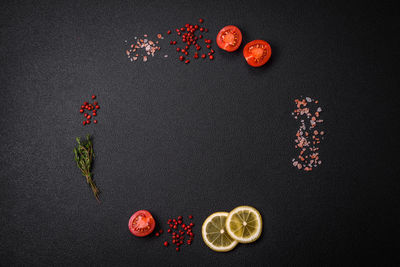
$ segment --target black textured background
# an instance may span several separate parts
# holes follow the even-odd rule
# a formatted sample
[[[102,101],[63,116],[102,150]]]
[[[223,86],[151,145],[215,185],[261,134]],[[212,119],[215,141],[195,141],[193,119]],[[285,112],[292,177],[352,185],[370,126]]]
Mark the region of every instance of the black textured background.
[[[391,156],[398,151],[398,134],[393,127],[398,122],[399,104],[394,92],[398,89],[399,32],[398,9],[382,2],[292,1],[89,1],[10,1],[1,3],[0,162],[0,265],[99,265],[103,266],[172,265],[286,266],[291,265],[359,265],[362,260],[381,265],[394,264],[399,206],[398,157]],[[189,22],[194,23],[203,17],[213,40],[221,27],[232,23],[242,29],[245,42],[255,39],[264,39],[271,43],[273,53],[270,62],[260,69],[251,68],[244,61],[241,52],[225,53],[213,46],[217,53],[213,62],[195,62],[185,65],[178,61],[173,47],[163,45],[163,52],[146,62],[131,63],[126,58],[124,41],[145,33],[153,36]],[[216,253],[207,248],[201,239],[200,226],[208,215],[216,211],[226,211],[243,204],[255,206],[263,214],[264,224],[262,239],[252,244],[239,246],[229,253]],[[295,154],[293,139],[297,129],[297,122],[292,119],[293,99],[301,95],[318,98],[322,107],[326,140],[321,146],[322,166],[308,174],[291,167],[291,159]],[[137,239],[129,233],[127,225],[130,214],[139,209],[149,209],[162,225],[172,216],[193,214],[196,222],[194,243],[178,253],[161,245],[167,236]],[[102,192],[100,205],[96,202],[74,162],[72,152],[76,137],[92,133],[97,156],[94,168],[95,179]],[[79,106],[95,92],[102,107],[98,114],[99,124],[82,127]]]

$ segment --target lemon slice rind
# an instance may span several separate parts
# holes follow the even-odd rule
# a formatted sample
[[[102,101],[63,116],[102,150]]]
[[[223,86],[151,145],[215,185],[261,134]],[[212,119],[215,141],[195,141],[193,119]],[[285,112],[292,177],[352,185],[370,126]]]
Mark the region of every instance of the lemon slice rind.
[[[239,242],[234,239],[232,242],[229,246],[222,247],[218,246],[216,246],[212,243],[210,242],[206,236],[207,235],[206,228],[207,224],[210,223],[211,223],[211,221],[214,217],[219,216],[227,217],[230,214],[227,212],[216,212],[207,217],[202,226],[202,235],[204,243],[211,249],[217,252],[226,252],[232,250],[238,243]],[[224,227],[224,231],[226,232],[226,227]]]
[[[254,208],[250,206],[239,206],[232,210],[229,214],[226,220],[226,225],[225,227],[229,235],[240,243],[250,243],[255,241],[260,237],[262,230],[262,218],[259,212]],[[234,231],[230,228],[230,223],[232,220],[233,216],[238,212],[241,211],[249,211],[249,212],[254,214],[256,218],[257,222],[257,226],[256,228],[253,226],[249,228],[255,228],[255,231],[248,237],[238,236],[235,232],[239,232],[240,229],[237,229]],[[245,220],[247,220],[250,215],[249,214]],[[248,231],[249,226],[246,230]]]

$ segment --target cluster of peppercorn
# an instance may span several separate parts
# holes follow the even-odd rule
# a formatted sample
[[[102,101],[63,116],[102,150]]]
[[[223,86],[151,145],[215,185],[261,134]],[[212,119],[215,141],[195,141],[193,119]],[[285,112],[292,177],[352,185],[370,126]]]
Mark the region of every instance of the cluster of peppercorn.
[[[209,52],[205,52],[200,55],[201,46],[200,45],[200,39],[203,39],[203,34],[208,32],[208,29],[200,26],[196,24],[195,25],[189,24],[185,24],[185,27],[177,28],[176,31],[177,35],[182,37],[182,43],[186,46],[182,48],[178,47],[177,46],[176,51],[185,55],[186,56],[180,55],[178,59],[186,64],[190,63],[190,59],[188,59],[189,54],[189,50],[192,45],[194,46],[196,50],[193,57],[194,59],[198,59],[200,57],[204,59],[208,56],[209,60],[213,60],[215,51],[211,47],[212,40],[204,38],[204,42]],[[178,41],[170,41],[170,45],[176,45]],[[199,19],[199,23],[201,24],[205,21],[203,19]],[[172,33],[171,30],[168,30],[167,33],[169,35]],[[196,33],[198,31],[200,32],[197,36]]]
[[[173,243],[176,247],[175,249],[177,252],[180,251],[180,247],[184,244],[186,235],[189,238],[185,241],[190,246],[193,241],[194,237],[194,233],[192,231],[193,226],[194,228],[194,223],[192,222],[188,223],[190,224],[185,224],[183,221],[183,217],[179,215],[177,219],[169,219],[167,223],[169,225],[169,229],[166,231],[171,234],[172,240],[172,245]],[[169,246],[169,242],[165,241],[163,246],[168,247]],[[192,214],[187,217],[191,220],[193,219],[193,218]],[[158,236],[158,233],[156,233],[156,236]]]
[[[156,235],[157,237],[161,235],[163,232],[163,231],[161,228],[159,231],[155,233],[155,237]]]
[[[97,100],[92,103],[84,102],[83,105],[81,105],[80,113],[83,113],[85,119],[82,123],[83,125],[87,125],[91,123],[91,118],[97,116],[97,110],[100,109],[100,105],[99,107]],[[85,110],[92,111],[92,114],[86,113]],[[93,123],[97,124],[99,122],[95,119],[94,118]],[[92,95],[92,100],[96,99],[96,95]]]

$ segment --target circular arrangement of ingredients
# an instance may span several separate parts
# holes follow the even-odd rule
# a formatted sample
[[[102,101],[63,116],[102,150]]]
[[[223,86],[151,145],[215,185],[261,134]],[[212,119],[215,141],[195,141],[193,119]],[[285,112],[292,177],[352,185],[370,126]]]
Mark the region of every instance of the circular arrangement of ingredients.
[[[212,47],[213,40],[209,37],[209,29],[204,25],[205,20],[201,18],[195,23],[185,23],[174,29],[173,28],[166,31],[166,37],[169,41],[169,45],[173,47],[178,55],[177,59],[185,64],[189,64],[191,60],[204,59],[214,60],[216,51]],[[129,49],[125,49],[125,53],[129,60],[133,62],[142,59],[143,62],[147,62],[149,57],[154,57],[156,53],[160,51],[162,46],[162,40],[166,39],[158,32],[157,39],[150,40],[148,34],[144,34],[143,37],[134,37],[132,42],[125,41]],[[270,58],[272,53],[269,43],[263,40],[255,40],[246,44],[243,50],[244,57],[248,64],[253,67],[260,67],[267,63]],[[233,52],[239,49],[243,40],[243,36],[241,31],[237,26],[231,25],[227,25],[221,29],[215,39],[217,44],[220,49],[229,52]],[[164,58],[169,57],[165,53]]]
[[[232,52],[239,50],[243,41],[243,36],[241,31],[237,26],[229,25],[222,28],[215,38],[209,37],[209,30],[204,24],[204,19],[200,18],[196,23],[187,23],[175,28],[166,31],[166,38],[159,32],[153,39],[147,34],[134,37],[132,42],[124,41],[128,47],[125,51],[127,58],[132,62],[140,61],[145,62],[159,54],[163,46],[169,43],[169,50],[172,46],[178,55],[177,59],[187,65],[192,60],[202,59],[214,60],[216,51],[212,47],[212,39],[216,41],[221,53]],[[260,212],[252,206],[239,206],[228,212],[215,212],[208,216],[204,221],[201,228],[201,235],[206,246],[217,252],[225,252],[230,251],[240,244],[255,242],[262,235],[263,222]],[[318,104],[318,100],[308,97],[293,100],[296,106],[292,113],[293,118],[300,122],[294,142],[298,155],[292,159],[292,165],[299,170],[310,171],[322,164],[319,153],[319,145],[324,138],[325,132],[318,127],[323,121],[320,116],[322,109]],[[185,246],[190,246],[194,240],[194,227],[193,214],[186,217],[180,216],[166,220],[168,237],[162,239],[162,247],[171,247],[178,252]],[[87,135],[85,140],[76,137],[77,145],[74,149],[74,158],[78,168],[84,177],[96,200],[100,202],[99,198],[100,192],[93,178],[92,168],[95,155],[91,136]],[[129,218],[128,227],[131,234],[137,237],[162,237],[164,230],[159,227],[156,231],[157,224],[152,214],[146,210],[138,210]],[[272,54],[271,47],[267,41],[261,40],[253,40],[245,44],[242,51],[244,57],[248,65],[254,67],[261,67],[268,62]],[[93,125],[98,123],[97,114],[100,107],[96,95],[92,95],[91,101],[84,101],[80,107],[79,113],[85,118],[80,123],[84,126],[90,125],[93,118]],[[163,58],[168,58],[167,54],[163,53]]]

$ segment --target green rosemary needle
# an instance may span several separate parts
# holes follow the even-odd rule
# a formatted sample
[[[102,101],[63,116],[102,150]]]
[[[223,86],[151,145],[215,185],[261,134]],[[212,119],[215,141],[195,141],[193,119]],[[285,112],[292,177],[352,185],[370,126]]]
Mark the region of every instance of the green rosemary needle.
[[[81,171],[83,176],[87,177],[86,178],[87,183],[91,188],[96,199],[99,201],[99,196],[100,192],[92,178],[92,175],[91,170],[93,158],[94,158],[93,145],[89,135],[88,134],[86,140],[82,142],[80,138],[76,138],[76,140],[78,144],[78,146],[74,148],[75,161],[76,161],[78,167]]]

